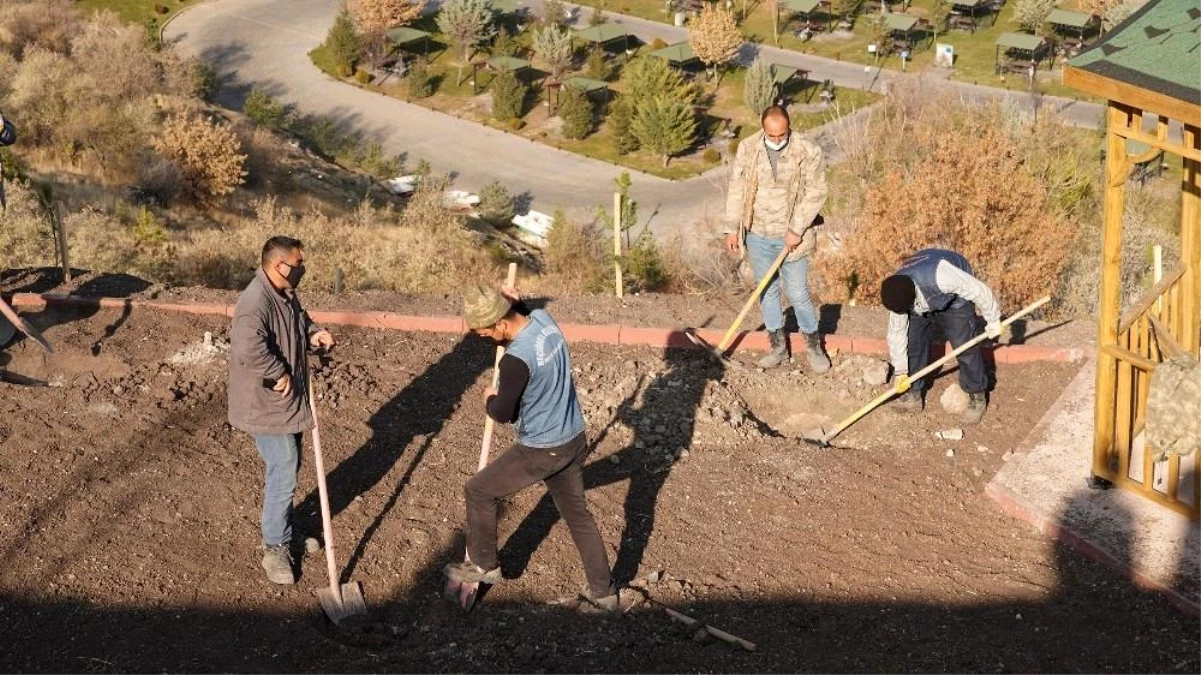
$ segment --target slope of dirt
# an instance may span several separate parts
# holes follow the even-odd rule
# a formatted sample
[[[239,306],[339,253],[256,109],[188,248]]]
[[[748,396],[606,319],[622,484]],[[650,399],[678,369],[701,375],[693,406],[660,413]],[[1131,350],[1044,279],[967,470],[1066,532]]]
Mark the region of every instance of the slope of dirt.
[[[476,613],[465,617],[439,599],[438,568],[461,555],[462,488],[479,453],[482,393],[492,347],[456,337],[355,330],[337,331],[340,345],[317,372],[338,553],[347,577],[362,582],[372,617],[346,632],[324,621],[312,592],[325,583],[321,558],[307,559],[296,587],[267,584],[258,565],[260,466],[251,439],[225,425],[225,318],[131,312],[29,314],[60,352],[47,356],[26,340],[4,351],[5,382],[0,385],[0,671],[579,671],[1199,671],[1199,621],[1004,515],[981,489],[1054,400],[1077,366],[1054,364],[1002,367],[989,416],[959,442],[936,440],[933,432],[959,425],[936,404],[916,418],[882,408],[839,437],[840,449],[819,450],[795,439],[805,425],[841,419],[876,393],[852,366],[815,378],[798,367],[724,372],[698,352],[575,345],[576,377],[596,449],[586,473],[591,503],[620,580],[666,572],[646,586],[656,599],[759,644],[754,654],[692,639],[692,632],[645,604],[616,619],[585,616],[548,603],[582,588],[582,572],[569,536],[538,486],[505,502],[500,532],[506,583],[494,587]],[[302,528],[317,531],[314,478],[308,461],[297,494]],[[501,429],[495,448],[511,443],[511,429]],[[933,397],[954,378],[942,377]]]

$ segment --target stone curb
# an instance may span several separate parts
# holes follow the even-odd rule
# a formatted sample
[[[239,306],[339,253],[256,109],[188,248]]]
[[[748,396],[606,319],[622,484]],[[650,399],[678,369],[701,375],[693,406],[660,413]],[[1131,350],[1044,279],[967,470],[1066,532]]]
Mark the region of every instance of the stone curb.
[[[19,293],[10,296],[13,307],[41,309],[51,306],[111,309],[144,308],[173,312],[232,317],[234,306],[200,303],[173,303],[150,300],[119,298],[93,298]],[[378,311],[351,312],[313,310],[309,314],[318,323],[378,329],[460,334],[466,333],[466,326],[459,316],[417,316]],[[663,328],[614,325],[563,324],[561,328],[569,340],[618,345],[637,345],[657,347],[694,347],[682,328]],[[1067,348],[1030,345],[1001,345],[985,349],[985,355],[998,363],[1010,364],[1036,362],[1074,362],[1088,358],[1094,350],[1088,348]],[[888,350],[885,340],[841,335],[826,335],[825,342],[827,350],[866,355],[886,355]],[[742,331],[734,340],[733,347],[765,352],[768,348],[767,333],[760,331]],[[725,331],[701,329],[695,332],[711,345],[718,344]],[[804,352],[803,337],[791,335],[793,352],[799,354]],[[947,345],[936,345],[932,350],[937,358],[950,349]]]

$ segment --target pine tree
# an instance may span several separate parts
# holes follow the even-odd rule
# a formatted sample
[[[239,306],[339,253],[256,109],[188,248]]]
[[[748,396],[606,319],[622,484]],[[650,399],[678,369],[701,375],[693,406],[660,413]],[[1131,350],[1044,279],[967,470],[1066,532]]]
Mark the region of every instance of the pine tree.
[[[532,47],[536,55],[550,68],[552,79],[559,80],[565,70],[571,65],[573,58],[573,48],[570,33],[555,24],[551,24],[535,31],[532,38]]]
[[[514,214],[514,201],[510,193],[500,181],[492,180],[481,189],[480,196],[479,210],[484,219],[495,224],[504,224],[509,222]]]
[[[744,100],[754,115],[759,115],[772,104],[775,94],[775,86],[774,77],[771,66],[759,55],[746,71],[743,92]]]
[[[612,107],[612,111],[608,119],[613,149],[618,156],[625,155],[638,149],[638,141],[632,133],[633,103],[628,97],[622,96]]]
[[[524,113],[525,101],[528,91],[527,87],[519,81],[513,72],[505,71],[496,76],[491,85],[493,99],[492,104],[492,111],[493,117],[501,121],[508,121],[521,118]]]
[[[637,108],[641,102],[657,97],[664,97],[681,101],[693,105],[699,98],[700,93],[698,88],[689,82],[676,70],[670,67],[664,59],[647,56],[642,56],[630,61],[623,69],[621,78],[625,92]]]
[[[562,130],[564,137],[571,139],[583,139],[591,133],[593,126],[593,106],[585,91],[577,87],[568,86],[563,89],[563,98],[558,111],[558,116],[564,121]]]
[[[331,56],[342,73],[351,74],[359,58],[361,47],[355,22],[353,17],[347,9],[343,8],[336,18],[328,34],[324,44],[325,49]]]
[[[470,51],[493,35],[494,29],[492,25],[493,13],[488,0],[448,0],[436,17],[436,22],[439,29],[461,47],[463,61],[470,59]]]
[[[689,148],[695,142],[697,127],[695,115],[691,105],[682,101],[661,97],[656,97],[641,103],[637,106],[631,125],[631,133],[636,137],[643,148],[663,157],[664,166],[667,166],[671,156]]]

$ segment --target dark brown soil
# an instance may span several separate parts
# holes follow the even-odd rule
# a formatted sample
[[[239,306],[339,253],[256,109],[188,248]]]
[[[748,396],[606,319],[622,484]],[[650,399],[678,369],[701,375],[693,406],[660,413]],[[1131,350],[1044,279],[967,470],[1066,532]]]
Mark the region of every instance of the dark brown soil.
[[[1199,621],[1007,516],[981,493],[986,482],[1038,421],[1078,366],[1002,366],[989,415],[958,442],[935,440],[933,432],[960,425],[937,405],[937,395],[954,377],[940,378],[927,413],[912,418],[881,408],[838,438],[840,449],[819,450],[794,438],[803,427],[841,418],[873,396],[854,365],[814,378],[799,368],[723,372],[698,352],[575,345],[573,353],[596,455],[586,472],[590,500],[621,580],[667,572],[647,588],[657,600],[759,644],[756,653],[692,641],[692,632],[645,604],[616,619],[585,616],[548,603],[582,587],[582,572],[570,538],[538,486],[507,501],[500,531],[506,580],[468,617],[439,600],[438,568],[461,555],[462,486],[476,463],[482,426],[481,395],[492,348],[468,338],[358,330],[336,331],[341,344],[317,375],[340,565],[363,586],[372,616],[348,632],[328,625],[312,592],[325,584],[322,559],[308,558],[296,587],[268,584],[259,568],[258,521],[261,466],[249,437],[226,427],[224,340],[227,320],[140,311],[29,315],[60,351],[48,356],[26,340],[3,352],[8,383],[0,383],[0,671],[980,671],[1199,672]],[[312,462],[301,470],[302,526],[317,529]],[[496,448],[511,442],[511,430],[501,429]]]

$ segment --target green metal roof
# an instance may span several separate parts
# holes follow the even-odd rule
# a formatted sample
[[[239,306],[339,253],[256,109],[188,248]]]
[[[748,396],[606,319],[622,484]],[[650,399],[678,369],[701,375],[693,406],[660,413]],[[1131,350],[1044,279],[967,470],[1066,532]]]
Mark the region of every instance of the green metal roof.
[[[1087,13],[1078,12],[1056,8],[1051,11],[1048,15],[1046,21],[1052,24],[1083,29],[1091,25],[1097,18]]]
[[[430,37],[430,33],[425,31],[407,27],[400,27],[389,30],[386,34],[387,38],[394,44],[398,45],[402,45]]]
[[[909,32],[918,23],[919,19],[913,16],[901,13],[890,13],[884,15],[886,27],[892,31],[896,31]]]
[[[504,56],[493,56],[487,60],[487,64],[496,70],[503,71],[518,71],[530,67],[530,62],[526,60],[514,57]]]
[[[564,80],[564,85],[577,88],[589,93],[606,89],[610,86],[605,81],[582,77],[572,77]]]
[[[1097,41],[1093,46],[1069,61],[1068,65],[1103,77],[1194,104],[1201,100],[1201,70],[1198,66],[1198,56],[1201,52],[1201,8],[1196,0],[1153,0]]]
[[[807,15],[812,13],[817,10],[822,3],[822,0],[785,0],[784,7],[791,12],[803,14]]]
[[[796,75],[798,68],[779,64],[771,64],[770,68],[773,75],[774,81],[777,85],[782,85]]]
[[[953,0],[953,6],[974,9],[983,5],[989,4],[992,0]]]
[[[1043,38],[1024,33],[1005,32],[1000,35],[996,42],[997,46],[1029,52],[1035,52],[1042,48],[1045,43]]]
[[[517,0],[491,0],[489,3],[494,11],[503,14],[514,14],[517,10]]]
[[[685,41],[671,45],[661,49],[651,52],[650,55],[666,59],[670,64],[681,65],[697,58],[696,57],[689,43]]]
[[[619,24],[613,23],[606,23],[575,31],[575,37],[591,43],[603,44],[618,39],[626,38],[630,35],[627,30]]]

